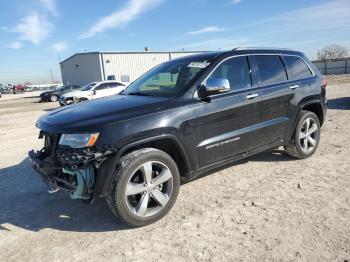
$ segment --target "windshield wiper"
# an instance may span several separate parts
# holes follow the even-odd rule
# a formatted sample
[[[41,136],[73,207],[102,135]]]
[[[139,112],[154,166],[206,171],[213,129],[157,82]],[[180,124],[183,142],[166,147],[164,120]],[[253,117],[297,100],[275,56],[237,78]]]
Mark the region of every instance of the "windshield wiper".
[[[127,95],[142,96],[150,96],[152,95],[140,92],[132,92],[125,94]]]

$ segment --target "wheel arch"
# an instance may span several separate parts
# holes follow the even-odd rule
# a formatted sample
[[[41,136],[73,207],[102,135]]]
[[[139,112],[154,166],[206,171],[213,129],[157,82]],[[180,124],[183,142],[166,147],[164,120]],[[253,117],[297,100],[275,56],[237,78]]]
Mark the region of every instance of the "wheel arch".
[[[100,195],[105,196],[109,192],[111,184],[113,180],[114,171],[117,166],[119,161],[122,156],[130,152],[143,148],[150,147],[158,149],[163,151],[168,154],[173,158],[179,169],[180,177],[185,180],[189,179],[190,166],[190,162],[184,147],[178,138],[174,135],[168,134],[169,135],[164,134],[162,135],[148,138],[133,142],[126,145],[119,149],[110,159],[106,160],[104,164],[102,164],[100,168],[98,177],[95,183],[94,195]]]
[[[293,123],[293,125],[289,133],[289,139],[291,138],[293,134],[298,121],[298,117],[301,111],[304,110],[309,111],[315,113],[318,118],[319,118],[320,124],[322,126],[324,122],[324,113],[321,100],[319,99],[311,99],[313,100],[309,100],[303,101],[299,104],[297,113]]]
[[[301,106],[300,110],[304,110],[309,111],[315,113],[318,118],[320,122],[321,127],[322,126],[324,122],[324,115],[322,105],[320,100],[316,101],[313,101],[306,103]]]

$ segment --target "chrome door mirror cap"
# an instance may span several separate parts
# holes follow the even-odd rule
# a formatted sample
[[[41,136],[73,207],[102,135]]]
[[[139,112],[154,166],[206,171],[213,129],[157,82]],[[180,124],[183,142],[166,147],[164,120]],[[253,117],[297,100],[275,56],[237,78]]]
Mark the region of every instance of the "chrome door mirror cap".
[[[227,80],[229,79],[221,78],[209,78],[206,82],[203,87],[204,95],[206,96],[218,94],[228,92],[231,90],[229,81]]]

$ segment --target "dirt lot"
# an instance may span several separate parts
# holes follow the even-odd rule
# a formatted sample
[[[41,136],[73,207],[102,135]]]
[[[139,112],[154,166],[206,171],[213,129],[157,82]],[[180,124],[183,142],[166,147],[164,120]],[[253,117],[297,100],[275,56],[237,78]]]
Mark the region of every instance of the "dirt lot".
[[[136,229],[126,228],[113,218],[102,198],[91,207],[80,202],[71,200],[63,193],[48,195],[44,185],[31,169],[26,153],[30,148],[40,148],[42,141],[37,139],[38,131],[34,126],[37,118],[55,106],[51,103],[37,104],[37,98],[0,99],[0,261],[69,261],[74,260],[93,261],[97,260],[132,261],[236,261],[240,260],[257,261],[350,261],[350,77],[330,77],[328,89],[329,109],[326,123],[323,128],[320,147],[311,159],[295,161],[278,150],[264,153],[182,186],[177,202],[171,212],[162,221],[150,226]]]

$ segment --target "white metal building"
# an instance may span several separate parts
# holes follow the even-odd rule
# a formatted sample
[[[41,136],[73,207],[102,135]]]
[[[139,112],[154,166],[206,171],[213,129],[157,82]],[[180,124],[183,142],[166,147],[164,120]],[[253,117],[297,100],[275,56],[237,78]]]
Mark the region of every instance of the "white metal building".
[[[172,59],[198,53],[200,52],[89,52],[87,53],[78,53],[73,55],[60,63],[62,79],[63,84],[67,84],[84,85],[91,82],[109,80],[117,80],[127,82],[133,81],[147,71],[159,64]]]

